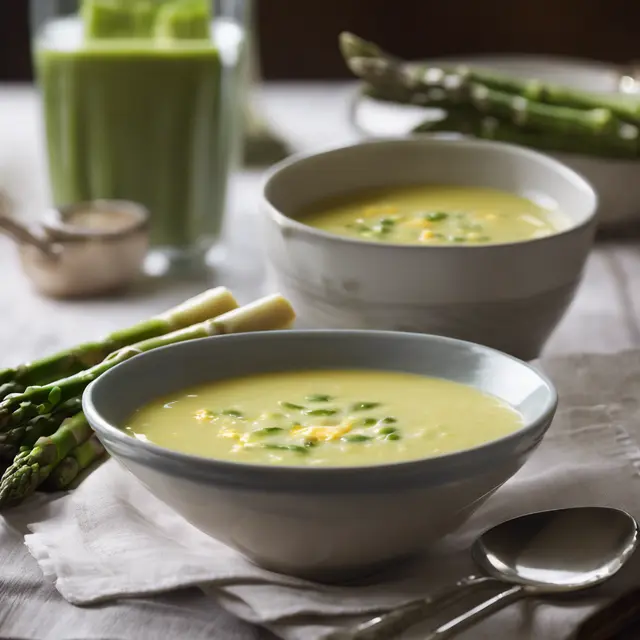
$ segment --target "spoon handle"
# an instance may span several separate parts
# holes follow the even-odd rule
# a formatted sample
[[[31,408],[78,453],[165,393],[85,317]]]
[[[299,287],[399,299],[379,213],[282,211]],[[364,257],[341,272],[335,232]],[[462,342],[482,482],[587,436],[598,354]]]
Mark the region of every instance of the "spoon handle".
[[[423,621],[433,612],[452,605],[472,593],[478,586],[498,582],[494,577],[471,575],[437,591],[426,598],[412,602],[388,613],[382,614],[348,629],[340,631],[331,636],[329,640],[386,640]]]
[[[478,622],[486,617],[518,600],[526,595],[525,587],[521,585],[516,585],[483,602],[465,613],[458,616],[429,633],[423,640],[444,640]]]

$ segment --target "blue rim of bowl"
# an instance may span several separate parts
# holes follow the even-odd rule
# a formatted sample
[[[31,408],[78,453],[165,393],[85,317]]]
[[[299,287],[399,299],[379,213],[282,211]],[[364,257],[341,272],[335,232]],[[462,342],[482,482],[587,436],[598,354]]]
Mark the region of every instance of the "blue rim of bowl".
[[[333,145],[294,154],[270,167],[266,173],[261,185],[261,197],[268,210],[267,215],[280,226],[286,224],[298,230],[325,240],[364,247],[388,248],[392,250],[415,251],[435,250],[444,251],[483,251],[549,242],[582,229],[595,225],[599,204],[599,196],[592,184],[580,173],[562,162],[546,154],[510,143],[470,139],[446,139],[428,135],[409,137],[387,137],[380,139],[366,140],[348,144]],[[581,188],[590,194],[593,200],[593,204],[590,214],[581,222],[548,236],[519,241],[473,245],[421,245],[371,241],[333,234],[305,224],[281,212],[271,201],[267,194],[269,184],[281,172],[303,161],[319,156],[354,148],[370,146],[385,146],[397,144],[423,144],[426,143],[438,145],[492,149],[521,156],[550,165],[569,181],[579,183]]]
[[[371,330],[283,330],[230,334],[198,339],[166,346],[138,355],[106,372],[88,386],[82,397],[83,411],[99,437],[128,449],[142,451],[146,460],[120,452],[121,457],[130,458],[146,466],[157,466],[158,462],[170,463],[171,469],[165,468],[164,472],[181,477],[210,480],[214,474],[225,484],[255,488],[270,491],[281,487],[291,491],[298,489],[309,491],[345,490],[345,482],[366,478],[363,489],[367,492],[386,488],[386,479],[420,476],[424,475],[425,467],[432,467],[427,475],[438,478],[441,483],[448,481],[446,470],[469,470],[484,458],[495,459],[490,452],[506,451],[523,455],[537,446],[550,425],[558,405],[558,395],[554,384],[543,372],[526,362],[498,350],[471,342],[432,334]],[[106,420],[94,405],[92,396],[94,388],[103,380],[116,375],[132,361],[166,351],[213,340],[240,341],[260,340],[270,336],[288,336],[294,334],[302,339],[308,335],[324,335],[328,339],[337,334],[344,336],[356,334],[386,339],[402,336],[409,339],[428,339],[480,350],[512,361],[532,372],[546,387],[550,396],[536,418],[513,433],[468,449],[439,455],[384,464],[316,467],[289,465],[273,465],[239,462],[209,458],[176,451],[134,438]],[[541,431],[530,447],[520,450],[515,445],[524,435]],[[228,476],[233,473],[249,475],[248,480],[232,479]],[[291,483],[306,480],[305,488]],[[371,483],[372,470],[377,481]]]

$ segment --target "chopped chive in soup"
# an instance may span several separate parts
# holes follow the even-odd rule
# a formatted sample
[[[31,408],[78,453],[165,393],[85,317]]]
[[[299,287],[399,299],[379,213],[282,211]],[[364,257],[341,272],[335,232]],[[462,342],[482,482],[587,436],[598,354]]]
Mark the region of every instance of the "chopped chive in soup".
[[[284,465],[341,466],[380,464],[433,456],[473,447],[516,431],[523,424],[520,415],[507,404],[474,388],[445,380],[392,371],[344,370],[320,370],[263,374],[218,381],[185,390],[157,400],[135,412],[125,426],[126,433],[175,450],[213,458],[248,463]],[[331,402],[330,406],[308,406],[315,402]]]
[[[378,429],[377,433],[381,435],[388,435],[393,433],[397,433],[398,429],[394,427],[383,427],[379,429]]]
[[[445,212],[431,212],[424,214],[423,219],[430,222],[438,222],[447,219],[449,216],[449,214]]]
[[[568,219],[556,210],[545,209],[534,202],[518,195],[488,188],[441,185],[403,186],[366,190],[318,202],[299,212],[298,218],[301,222],[331,233],[382,242],[434,245],[449,244],[480,244],[524,241],[546,236],[565,229],[568,225]]]
[[[279,403],[282,408],[287,409],[293,409],[291,410],[301,411],[305,410],[305,406],[296,404],[290,402],[282,401]]]
[[[337,409],[310,409],[304,411],[305,415],[312,416],[331,416],[336,415],[340,411]]]
[[[343,440],[347,442],[363,442],[371,440],[371,437],[363,434],[353,433],[355,434],[348,434],[343,436]]]
[[[377,408],[381,404],[379,402],[359,402],[352,405],[352,411],[362,411]]]
[[[251,433],[256,436],[269,436],[281,433],[285,430],[279,427],[264,427],[255,430]]]
[[[313,395],[306,396],[305,400],[309,402],[328,402],[332,400],[331,396],[324,394],[311,394]]]

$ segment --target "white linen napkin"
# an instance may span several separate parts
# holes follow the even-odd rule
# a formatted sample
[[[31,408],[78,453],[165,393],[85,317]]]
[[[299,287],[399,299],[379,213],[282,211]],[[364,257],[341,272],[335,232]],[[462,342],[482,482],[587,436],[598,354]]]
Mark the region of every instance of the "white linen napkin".
[[[540,363],[560,389],[561,405],[556,419],[540,448],[522,470],[483,506],[460,531],[448,537],[425,555],[368,585],[339,587],[320,585],[259,569],[232,550],[195,529],[159,501],[112,459],[100,467],[73,492],[57,499],[39,496],[7,514],[9,524],[30,531],[24,541],[46,575],[66,600],[79,605],[161,592],[196,584],[229,611],[246,620],[264,626],[286,640],[320,640],[343,627],[412,600],[475,571],[467,547],[485,528],[525,512],[566,506],[601,505],[620,507],[640,518],[640,407],[640,351],[611,355],[576,356],[551,359]],[[459,637],[488,640],[500,635],[515,640],[562,640],[593,609],[611,596],[640,583],[640,553],[617,577],[596,591],[571,599],[524,602],[500,612]]]

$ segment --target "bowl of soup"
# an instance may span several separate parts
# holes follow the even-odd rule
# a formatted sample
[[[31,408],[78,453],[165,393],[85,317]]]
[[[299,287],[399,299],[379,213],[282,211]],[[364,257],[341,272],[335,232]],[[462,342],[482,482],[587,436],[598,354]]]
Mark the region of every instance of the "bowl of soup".
[[[512,145],[482,141],[416,138],[369,141],[289,159],[273,168],[264,185],[265,242],[271,279],[293,302],[303,328],[375,329],[433,333],[482,343],[526,360],[536,358],[574,297],[592,243],[598,199],[593,189],[578,173],[544,154]]]
[[[231,335],[183,343],[136,356],[100,377],[85,393],[83,403],[87,417],[110,454],[154,494],[199,529],[230,546],[260,566],[279,572],[320,580],[335,581],[363,575],[420,552],[461,524],[497,489],[521,467],[540,442],[554,415],[557,399],[553,385],[536,369],[517,359],[483,346],[438,336],[397,332],[333,330],[299,330]]]

